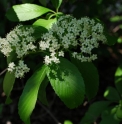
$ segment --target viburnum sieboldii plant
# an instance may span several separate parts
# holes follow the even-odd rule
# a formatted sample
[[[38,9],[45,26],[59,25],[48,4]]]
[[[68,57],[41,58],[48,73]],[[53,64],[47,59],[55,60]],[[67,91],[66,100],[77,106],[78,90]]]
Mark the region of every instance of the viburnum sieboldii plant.
[[[77,19],[69,15],[64,15],[66,16],[61,16],[57,21],[57,22],[52,24],[52,26],[48,31],[48,32],[41,34],[41,38],[39,42],[39,47],[34,45],[35,41],[33,34],[35,30],[31,27],[27,27],[25,28],[21,25],[18,26],[9,33],[7,34],[6,38],[1,38],[0,41],[0,49],[3,54],[8,57],[11,52],[13,51],[17,54],[17,58],[20,59],[16,65],[14,62],[10,62],[8,66],[8,71],[10,72],[14,71],[15,72],[15,76],[16,78],[20,78],[24,76],[24,73],[28,73],[29,69],[25,63],[24,65],[24,61],[23,59],[25,55],[29,54],[30,51],[38,52],[39,51],[46,53],[44,59],[44,63],[47,65],[54,63],[58,64],[59,62],[60,64],[60,57],[64,57],[65,53],[65,52],[69,51],[72,56],[73,57],[81,61],[82,62],[90,62],[98,58],[96,54],[92,54],[92,50],[95,48],[98,48],[99,44],[99,40],[100,41],[104,43],[106,42],[106,38],[103,32],[103,27],[100,23],[96,23],[94,20],[87,17],[82,18],[77,20]]]

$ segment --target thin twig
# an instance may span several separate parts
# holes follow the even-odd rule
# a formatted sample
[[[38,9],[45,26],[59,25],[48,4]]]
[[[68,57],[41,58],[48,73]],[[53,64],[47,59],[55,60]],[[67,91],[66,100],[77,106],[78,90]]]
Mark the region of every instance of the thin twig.
[[[0,74],[0,76],[6,72],[7,70],[7,68],[3,70]]]
[[[61,124],[50,111],[38,101],[38,104],[51,116],[56,123],[57,124]]]

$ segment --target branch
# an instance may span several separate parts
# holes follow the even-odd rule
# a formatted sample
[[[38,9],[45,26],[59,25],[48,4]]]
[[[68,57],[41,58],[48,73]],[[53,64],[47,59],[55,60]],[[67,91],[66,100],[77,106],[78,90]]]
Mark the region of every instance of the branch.
[[[6,72],[7,70],[7,68],[5,69],[1,72],[0,71],[0,76]]]
[[[51,116],[56,123],[57,124],[61,124],[50,111],[38,101],[38,104]]]

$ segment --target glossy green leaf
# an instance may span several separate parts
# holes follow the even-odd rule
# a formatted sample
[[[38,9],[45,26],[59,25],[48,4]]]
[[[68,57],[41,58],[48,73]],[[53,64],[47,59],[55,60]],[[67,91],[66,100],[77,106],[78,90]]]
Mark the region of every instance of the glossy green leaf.
[[[50,82],[55,92],[64,103],[67,107],[71,108],[71,109],[76,107],[80,105],[83,101],[84,99],[85,89],[84,82],[81,75],[76,66],[66,59],[62,58],[60,58],[60,63],[58,64],[53,64],[53,65],[48,67],[47,74]]]
[[[57,11],[61,5],[62,1],[63,0],[51,0],[51,1],[53,5],[56,9]]]
[[[25,124],[30,124],[30,116],[35,106],[38,94],[39,88],[46,75],[46,66],[44,65],[42,66],[36,71],[34,73],[28,80],[24,88],[22,95],[20,97],[18,107],[20,118],[23,120]]]
[[[73,63],[77,66],[80,72],[81,73],[84,80],[85,86],[86,95],[88,99],[89,100],[90,100],[96,96],[98,90],[99,84],[99,77],[97,69],[94,65],[93,63],[89,62],[81,62],[78,60],[71,58]]]
[[[118,101],[120,100],[120,97],[116,89],[112,87],[109,86],[105,91],[104,94],[104,96],[107,100]]]
[[[122,64],[120,65],[119,66],[116,71],[115,74],[115,85],[121,96],[122,96]]]
[[[35,26],[39,26],[43,27],[47,29],[51,28],[52,24],[56,22],[56,17],[55,19],[51,19],[47,20],[43,19],[39,19],[35,22],[32,24]]]
[[[85,115],[82,119],[80,123],[81,124],[90,124],[94,122],[96,119],[97,121],[97,119],[100,115],[108,106],[111,102],[105,101],[97,101],[99,102],[95,102],[89,106],[91,107],[88,108],[88,110],[85,114]]]
[[[46,76],[45,78],[42,82],[40,86],[39,92],[38,95],[38,99],[42,102],[40,103],[44,103],[43,104],[48,106],[48,101],[46,95],[46,88],[49,82],[48,78]]]
[[[9,96],[10,96],[11,91],[12,91],[15,80],[15,77],[13,72],[11,73],[7,71],[5,77],[4,78],[3,85],[3,89],[7,97],[6,102],[6,104],[8,104],[12,102],[12,101]]]
[[[53,11],[49,9],[35,4],[30,4],[29,3],[25,4],[15,5],[7,11],[6,15],[9,20],[14,21],[25,21],[33,19],[38,17],[48,12],[52,12]]]
[[[64,123],[65,124],[74,124],[69,120],[65,120]]]

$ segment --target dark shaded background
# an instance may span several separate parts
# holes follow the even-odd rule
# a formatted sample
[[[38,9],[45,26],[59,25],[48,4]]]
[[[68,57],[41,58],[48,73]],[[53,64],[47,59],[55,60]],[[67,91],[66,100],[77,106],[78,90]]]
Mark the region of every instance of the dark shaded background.
[[[78,124],[89,106],[89,105],[95,101],[102,100],[104,100],[103,95],[104,92],[107,86],[113,86],[114,88],[114,74],[116,69],[121,62],[122,64],[122,47],[121,43],[116,43],[115,45],[111,46],[105,45],[101,45],[99,49],[98,51],[97,49],[98,59],[94,63],[98,69],[98,70],[100,77],[100,83],[99,90],[97,95],[92,101],[88,103],[85,99],[84,104],[77,108],[72,110],[68,109],[60,100],[55,94],[50,85],[47,88],[47,95],[50,106],[47,110],[44,106],[37,102],[36,106],[31,117],[32,123],[33,124],[54,124],[57,122],[50,116],[52,115],[59,121],[63,124],[63,123],[66,119],[71,120],[74,124]],[[87,16],[92,18],[96,18],[100,19],[103,23],[107,31],[114,36],[121,39],[122,35],[122,30],[121,28],[122,20],[118,20],[114,22],[111,21],[111,17],[113,17],[117,15],[120,16],[122,15],[122,1],[120,0],[77,0],[73,3],[71,3],[71,0],[64,0],[64,1],[59,11],[63,11],[65,13],[74,15],[77,18],[84,17],[82,16]],[[2,83],[4,75],[4,74],[0,76],[0,104],[3,104],[3,109],[1,113],[0,114],[0,124],[23,124],[20,118],[19,117],[17,107],[18,100],[24,86],[25,81],[26,83],[26,78],[24,78],[20,80],[16,80],[16,82],[13,90],[11,96],[13,99],[13,103],[9,105],[5,105],[4,103],[6,98],[3,92],[2,87]],[[6,11],[13,5],[22,3],[21,0],[0,0],[0,36],[3,37],[16,25],[19,23],[14,22],[10,22],[5,16]],[[2,72],[7,66],[7,64],[4,56],[0,53],[0,72]],[[39,61],[38,57],[37,56],[35,60],[32,56],[25,61],[33,61],[33,66],[35,66],[35,62]],[[47,7],[54,9],[49,1],[50,0],[46,0],[48,1],[48,5]],[[38,4],[39,4],[39,0],[36,0],[32,2]],[[27,78],[28,78],[31,73],[29,73]],[[51,115],[47,112],[49,112],[50,110]]]

